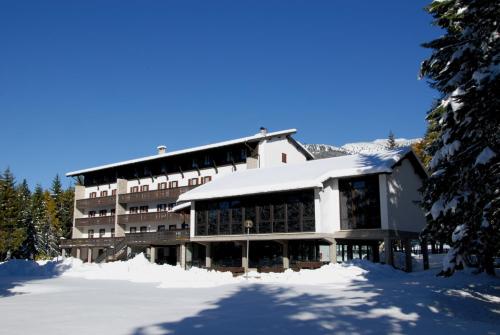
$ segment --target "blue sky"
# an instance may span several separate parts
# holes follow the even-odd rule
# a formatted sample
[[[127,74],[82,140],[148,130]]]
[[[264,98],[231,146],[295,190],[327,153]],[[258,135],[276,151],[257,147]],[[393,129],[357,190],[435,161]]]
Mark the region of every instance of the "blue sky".
[[[423,81],[417,80],[419,64],[430,53],[419,45],[441,34],[431,23],[431,18],[423,9],[428,1],[262,1],[1,1],[0,10],[0,170],[10,166],[18,179],[27,178],[31,185],[38,183],[48,187],[54,174],[152,154],[158,144],[164,144],[171,150],[254,134],[261,125],[273,130],[298,127],[297,139],[305,143],[340,144],[386,137],[390,129],[399,137],[421,137],[425,130],[425,114],[437,94]]]

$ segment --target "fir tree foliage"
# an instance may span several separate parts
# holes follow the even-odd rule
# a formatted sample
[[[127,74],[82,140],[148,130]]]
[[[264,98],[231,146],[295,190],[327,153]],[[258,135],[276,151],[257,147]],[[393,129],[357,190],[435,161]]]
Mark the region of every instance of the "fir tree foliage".
[[[425,237],[450,244],[451,248],[444,261],[442,274],[449,275],[465,263],[475,263],[479,270],[494,274],[493,257],[499,254],[500,238],[500,128],[499,124],[500,76],[500,2],[481,0],[442,0],[431,3],[426,10],[434,17],[434,23],[445,31],[444,35],[423,45],[432,50],[432,55],[421,64],[421,76],[429,80],[431,86],[440,92],[441,96],[427,116],[429,127],[427,135],[426,151],[431,158],[428,165],[431,175],[424,185],[424,207],[428,213],[428,224],[424,232]]]
[[[391,131],[390,131],[388,136],[387,143],[387,148],[390,149],[395,149],[397,146],[397,144],[395,140],[395,136],[393,132]]]

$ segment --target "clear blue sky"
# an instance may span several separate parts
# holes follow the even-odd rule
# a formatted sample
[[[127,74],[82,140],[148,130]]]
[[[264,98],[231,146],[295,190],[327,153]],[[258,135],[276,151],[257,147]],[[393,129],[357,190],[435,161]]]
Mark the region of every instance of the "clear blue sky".
[[[27,178],[31,186],[38,183],[48,187],[55,173],[63,174],[68,171],[153,154],[158,144],[165,144],[171,150],[254,134],[261,125],[274,130],[296,127],[300,130],[296,138],[305,143],[339,144],[386,137],[390,129],[399,137],[421,137],[425,129],[425,115],[436,94],[424,81],[417,81],[419,63],[430,53],[419,45],[441,34],[423,8],[429,1],[204,1],[12,1],[0,1],[0,170],[10,166],[18,179]]]

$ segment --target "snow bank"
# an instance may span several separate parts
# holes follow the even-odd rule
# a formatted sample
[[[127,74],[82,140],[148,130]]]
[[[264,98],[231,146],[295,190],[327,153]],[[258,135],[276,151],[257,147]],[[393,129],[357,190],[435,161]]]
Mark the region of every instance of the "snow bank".
[[[68,258],[62,261],[37,262],[18,260],[14,260],[0,264],[0,276],[45,277],[60,276],[95,280],[122,280],[140,283],[156,283],[162,288],[194,288],[213,287],[222,285],[240,283],[248,279],[241,277],[233,277],[231,273],[195,268],[184,270],[178,266],[151,264],[142,253],[127,261],[121,261],[99,264],[94,263],[88,264],[74,258]],[[326,265],[316,270],[303,270],[296,272],[289,269],[282,273],[262,273],[250,272],[248,280],[255,283],[271,283],[313,285],[322,284],[343,285],[354,282],[363,282],[369,279],[383,278],[402,274],[391,267],[362,260],[354,260],[348,263]]]

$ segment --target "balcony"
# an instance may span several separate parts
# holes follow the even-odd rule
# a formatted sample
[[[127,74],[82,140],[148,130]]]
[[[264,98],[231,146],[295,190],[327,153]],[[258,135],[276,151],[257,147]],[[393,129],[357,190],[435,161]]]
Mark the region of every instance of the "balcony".
[[[83,247],[107,247],[113,245],[119,241],[125,238],[115,238],[107,237],[105,238],[86,238],[64,239],[60,240],[60,248]]]
[[[112,216],[92,217],[83,218],[79,218],[75,219],[75,225],[76,227],[80,227],[96,225],[114,225],[115,220],[115,216],[113,214]]]
[[[119,195],[119,202],[124,204],[129,203],[152,202],[163,200],[170,202],[175,202],[181,194],[186,192],[192,189],[197,186],[185,186],[176,188],[164,189],[151,191],[128,193]]]
[[[76,200],[76,207],[80,209],[96,208],[101,207],[115,207],[116,201],[116,196],[112,195],[112,196],[99,197],[95,198],[88,198],[84,199]]]
[[[118,215],[118,224],[138,223],[149,222],[155,222],[162,221],[176,223],[181,223],[189,221],[189,215],[179,214],[180,213],[162,212],[153,212],[149,213],[144,213],[132,214]]]

